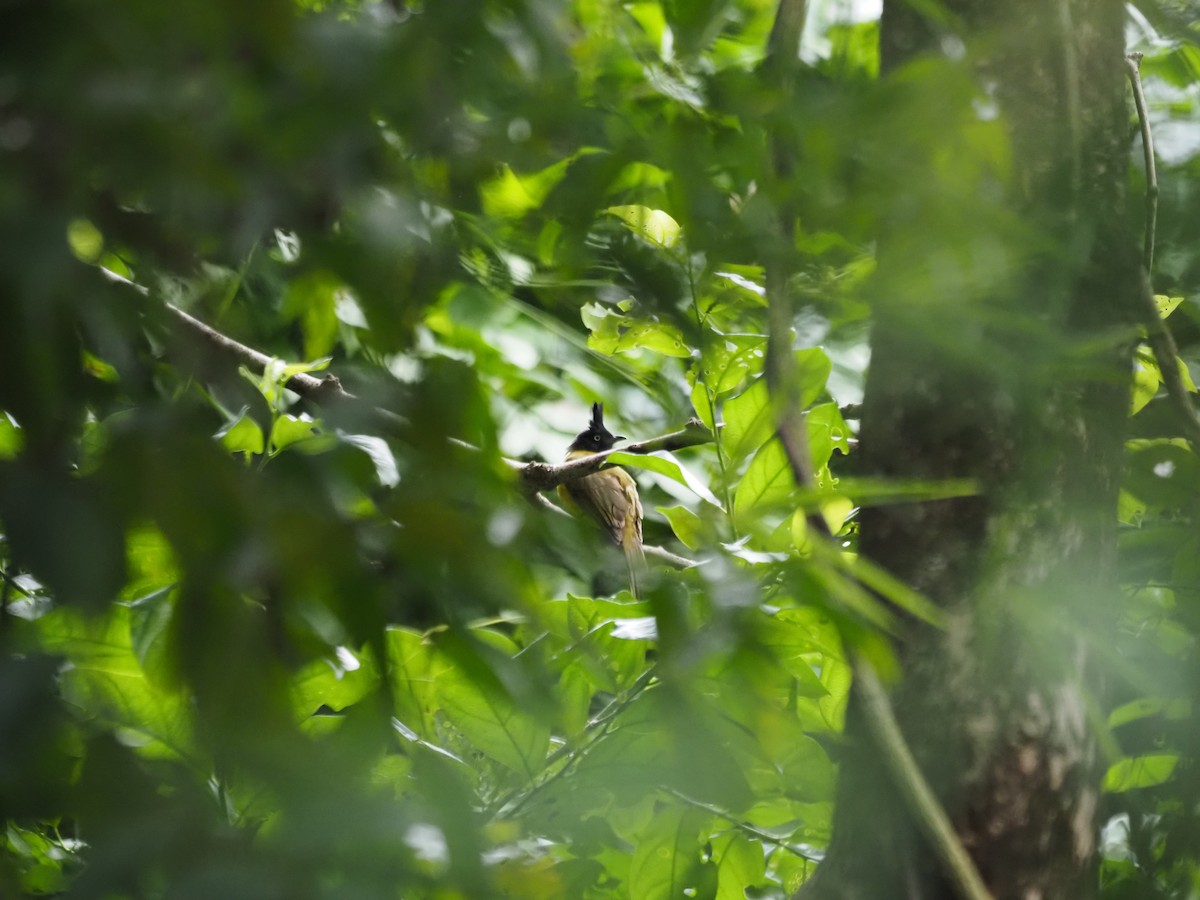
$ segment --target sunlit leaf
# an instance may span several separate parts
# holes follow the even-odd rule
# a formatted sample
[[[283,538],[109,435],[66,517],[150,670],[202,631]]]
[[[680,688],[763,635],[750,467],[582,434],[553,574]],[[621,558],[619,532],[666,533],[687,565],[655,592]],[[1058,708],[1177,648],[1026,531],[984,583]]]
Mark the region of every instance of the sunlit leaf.
[[[633,232],[651,243],[664,248],[672,248],[680,237],[680,226],[666,211],[636,205],[609,206],[605,211],[621,219]]]
[[[1160,753],[1122,759],[1109,768],[1104,778],[1103,789],[1109,793],[1119,793],[1140,788],[1153,787],[1164,783],[1172,776],[1179,762],[1178,753]]]
[[[681,463],[668,451],[658,451],[648,454],[634,454],[616,451],[607,458],[614,464],[633,466],[663,475],[687,487],[703,500],[717,507],[721,506],[720,502],[702,480]]]

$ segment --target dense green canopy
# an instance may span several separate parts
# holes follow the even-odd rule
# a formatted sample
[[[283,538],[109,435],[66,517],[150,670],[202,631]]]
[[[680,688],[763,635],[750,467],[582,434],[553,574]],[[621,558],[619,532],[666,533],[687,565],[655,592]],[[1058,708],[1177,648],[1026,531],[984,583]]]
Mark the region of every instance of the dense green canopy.
[[[1194,897],[1200,889],[1200,530],[1200,458],[1142,324],[1072,334],[1042,297],[1024,293],[1032,268],[1050,293],[1087,254],[1007,202],[1023,168],[997,93],[956,37],[958,15],[936,3],[906,3],[944,32],[941,48],[880,73],[878,8],[814,1],[799,55],[768,51],[777,10],[773,0],[425,0],[421,2],[17,0],[0,5],[0,799],[0,896],[296,898],[785,898],[812,876],[829,844],[854,663],[893,681],[907,629],[945,627],[944,606],[857,551],[863,510],[978,497],[986,488],[958,470],[889,479],[859,462],[859,420],[873,318],[882,307],[922,335],[916,359],[931,371],[984,373],[952,404],[933,397],[927,434],[954,439],[957,411],[984,380],[1017,409],[1052,419],[1051,395],[1107,378],[1094,364],[1097,345],[1124,342],[1136,364],[1118,506],[1103,523],[1119,540],[1119,596],[1089,617],[1010,595],[1029,643],[1004,651],[1040,660],[1069,629],[1098,661],[1081,716],[1102,753],[1101,841],[1093,861],[1104,898]],[[1192,3],[1143,0],[1125,11],[1159,146],[1153,287],[1180,348],[1182,385],[1200,340],[1200,15]],[[638,442],[682,430],[657,451],[612,457],[639,480],[650,571],[645,597],[628,594],[620,556],[597,529],[540,501],[529,460],[556,462],[599,400],[612,430]],[[1148,182],[1131,100],[1127,216],[1140,247]]]

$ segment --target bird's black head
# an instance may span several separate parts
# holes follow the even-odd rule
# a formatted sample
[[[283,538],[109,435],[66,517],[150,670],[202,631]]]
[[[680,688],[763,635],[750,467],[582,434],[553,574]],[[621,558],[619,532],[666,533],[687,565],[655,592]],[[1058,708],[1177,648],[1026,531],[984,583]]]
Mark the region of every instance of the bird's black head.
[[[612,449],[616,442],[626,439],[622,436],[615,436],[606,428],[603,422],[603,405],[595,402],[592,407],[592,415],[588,429],[578,434],[568,449],[568,452],[575,451],[601,452]]]

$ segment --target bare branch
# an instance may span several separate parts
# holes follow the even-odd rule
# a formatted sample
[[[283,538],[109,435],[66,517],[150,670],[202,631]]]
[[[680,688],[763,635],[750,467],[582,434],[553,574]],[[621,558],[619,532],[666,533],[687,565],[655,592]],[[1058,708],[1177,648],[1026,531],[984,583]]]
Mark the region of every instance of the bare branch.
[[[393,432],[407,424],[403,417],[370,404],[344,389],[338,377],[329,373],[320,379],[307,373],[295,373],[284,382],[285,387],[318,406],[329,408],[352,408],[361,413],[365,413],[368,420],[386,432]],[[164,303],[165,307],[180,325],[218,351],[235,359],[257,373],[265,373],[273,358],[222,333],[170,303]]]
[[[519,470],[524,490],[532,492],[551,490],[561,484],[595,473],[604,467],[610,454],[616,452],[647,454],[664,450],[671,451],[713,442],[713,434],[697,419],[690,419],[682,429],[657,437],[559,464],[536,462],[522,463],[518,461],[508,460],[509,465]]]
[[[693,798],[671,787],[661,787],[665,792],[684,803],[693,807],[710,813],[730,823],[733,827],[751,837],[767,844],[779,847],[800,858],[819,863],[821,856],[810,850],[791,843],[736,817],[732,813],[717,806]]]

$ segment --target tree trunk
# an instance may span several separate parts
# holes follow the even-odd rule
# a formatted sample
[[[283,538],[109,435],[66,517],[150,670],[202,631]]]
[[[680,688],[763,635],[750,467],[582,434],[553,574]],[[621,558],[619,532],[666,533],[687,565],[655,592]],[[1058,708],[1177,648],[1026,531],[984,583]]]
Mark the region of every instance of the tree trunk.
[[[917,56],[962,55],[982,90],[970,101],[979,110],[994,104],[1007,131],[1012,167],[995,177],[995,199],[979,184],[977,208],[964,211],[970,234],[960,238],[923,220],[894,217],[880,237],[879,290],[861,438],[867,476],[925,482],[964,477],[976,481],[979,493],[960,499],[869,508],[861,519],[861,553],[934,600],[947,616],[944,629],[910,621],[895,647],[900,673],[890,698],[908,745],[994,898],[1085,898],[1096,895],[1099,784],[1103,772],[1088,711],[1100,689],[1091,649],[1113,611],[1117,486],[1129,398],[1130,340],[1139,262],[1123,219],[1128,122],[1123,79],[1122,4],[1114,0],[1019,0],[949,3],[958,32],[936,31],[907,0],[886,0],[881,29],[884,78],[918,78]],[[883,760],[857,687],[849,708],[832,840],[826,860],[800,894],[805,900],[960,897]],[[970,144],[950,112],[946,128],[931,136],[924,171],[908,181],[928,201],[945,175],[947,153]]]

